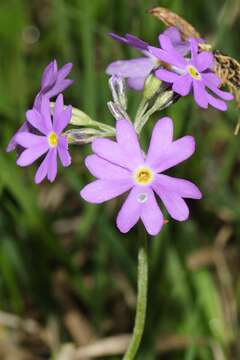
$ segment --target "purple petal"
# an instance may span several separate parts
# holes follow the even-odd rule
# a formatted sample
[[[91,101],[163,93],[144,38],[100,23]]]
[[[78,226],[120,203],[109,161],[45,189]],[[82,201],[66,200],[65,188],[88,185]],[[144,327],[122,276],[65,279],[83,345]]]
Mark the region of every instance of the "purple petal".
[[[70,165],[71,163],[71,157],[68,150],[68,143],[66,137],[62,136],[59,138],[59,142],[57,148],[58,154],[61,162],[64,167],[66,167]]]
[[[188,95],[191,89],[192,81],[193,83],[192,77],[188,74],[184,74],[186,75],[179,76],[177,80],[175,81],[174,81],[172,89],[175,92],[181,95],[181,96],[185,96]]]
[[[139,194],[139,188],[137,187],[133,187],[124,203],[123,204],[118,214],[116,222],[117,224],[118,229],[123,233],[127,233],[138,221],[140,216],[142,205],[141,203],[137,201],[137,198]]]
[[[128,87],[136,91],[143,91],[146,78],[146,76],[142,77],[140,77],[128,78],[127,83]]]
[[[106,73],[110,75],[114,75],[127,78],[130,77],[130,78],[141,77],[147,76],[152,70],[154,66],[153,60],[151,58],[144,57],[130,60],[120,60],[112,63],[107,67],[106,72]]]
[[[196,39],[192,38],[190,38],[189,41],[190,41],[191,51],[191,57],[192,61],[196,64],[197,63],[198,49],[198,41]]]
[[[135,36],[130,34],[126,34],[126,38],[128,42],[128,46],[129,45],[137,49],[143,50],[147,50],[148,46],[148,45],[149,44]]]
[[[50,182],[53,182],[55,180],[57,173],[57,148],[53,148],[49,150],[48,163],[48,170],[47,177]]]
[[[59,116],[60,116],[64,109],[64,104],[63,95],[61,94],[59,94],[56,100],[54,108],[53,125],[54,129],[56,125],[56,121]]]
[[[167,191],[163,188],[159,187],[154,184],[153,186],[154,190],[158,195],[159,196],[171,217],[176,220],[181,221],[187,220],[189,216],[189,211],[188,207],[185,202],[181,197],[181,196],[176,193]]]
[[[105,180],[97,180],[85,186],[80,193],[83,199],[91,203],[102,203],[109,200],[114,198],[124,193],[129,190],[132,186],[132,181],[128,180],[117,181]]]
[[[64,79],[68,76],[72,69],[73,65],[72,63],[68,63],[66,64],[60,69],[59,69],[57,77],[58,81],[62,81]]]
[[[113,164],[96,155],[91,155],[85,158],[85,164],[88,169],[92,175],[98,178],[108,180],[115,180],[130,179],[131,181],[131,172],[119,166]]]
[[[41,104],[41,114],[44,120],[44,123],[46,128],[48,132],[52,131],[52,127],[51,112],[50,103],[49,99],[45,96],[43,96]]]
[[[191,136],[185,136],[171,143],[165,150],[161,155],[160,153],[158,160],[153,164],[152,164],[157,172],[162,172],[184,161],[190,157],[191,157],[195,150],[195,141],[193,137]]]
[[[187,63],[185,59],[183,58],[182,58],[180,63],[178,60],[178,56],[176,59],[175,54],[170,53],[158,48],[153,47],[149,46],[151,47],[148,47],[149,52],[162,61],[168,64],[174,65],[179,68],[181,69],[185,68],[185,67]]]
[[[176,51],[177,51],[182,55],[184,56],[185,55],[190,51],[190,45],[189,41],[182,41],[181,37],[180,32],[177,28],[172,26],[172,27],[167,28],[163,33],[165,35],[169,37]]]
[[[171,177],[163,174],[157,174],[154,182],[155,186],[164,190],[164,191],[177,194],[184,198],[201,199],[202,195],[200,191],[196,185],[189,181],[188,180]]]
[[[227,109],[227,104],[222,100],[216,98],[211,95],[212,94],[207,93],[207,99],[209,104],[217,109],[222,111],[226,111]]]
[[[214,58],[212,53],[207,51],[204,51],[199,54],[198,54],[196,59],[197,67],[198,71],[201,72],[212,67],[213,66]]]
[[[62,92],[73,83],[73,80],[67,79],[63,79],[65,80],[57,80],[56,84],[53,87],[53,88],[48,91],[45,95],[49,98],[53,97],[57,95]]]
[[[206,83],[211,83],[215,86],[218,87],[221,83],[221,79],[215,74],[211,72],[207,72],[209,73],[202,73],[201,75],[203,80],[206,86],[208,84]]]
[[[55,60],[48,64],[43,73],[41,81],[41,89],[42,91],[46,90],[54,84],[57,78],[57,64],[56,60]]]
[[[16,142],[16,136],[22,132],[30,131],[29,130],[29,129],[27,121],[25,121],[22,125],[17,131],[11,139],[6,149],[7,152],[9,152],[13,151],[16,147],[17,143]]]
[[[224,100],[231,100],[235,97],[229,92],[223,91],[221,90],[212,83],[213,82],[204,81],[205,85],[214,93]]]
[[[54,122],[54,124],[53,128],[54,130],[57,134],[61,134],[64,129],[66,128],[70,121],[72,116],[72,106],[67,106],[64,111],[63,111],[58,115],[55,111],[53,116]]]
[[[18,144],[24,147],[25,148],[33,147],[44,142],[45,142],[46,138],[45,136],[40,136],[33,134],[29,132],[22,132],[17,134],[16,135],[15,140],[17,144]]]
[[[149,148],[146,159],[146,163],[150,166],[156,163],[161,155],[172,142],[173,138],[173,124],[172,119],[168,117],[164,117],[158,121],[154,127],[152,134]]]
[[[124,153],[126,157],[130,159],[129,164],[130,162],[131,168],[138,166],[142,163],[144,163],[144,161],[141,148],[140,147],[137,135],[133,126],[131,122],[129,121],[124,119],[122,120],[118,120],[116,124],[116,137],[117,141]]]
[[[31,125],[42,133],[46,135],[48,133],[48,129],[46,127],[45,122],[42,115],[35,109],[31,109],[33,110],[29,110],[26,112],[26,116],[27,120]]]
[[[172,83],[178,80],[179,77],[182,77],[174,72],[159,68],[155,73],[156,77],[163,81],[167,82]]]
[[[49,158],[50,150],[46,155],[42,162],[38,168],[38,169],[35,175],[35,183],[38,184],[43,181],[43,180],[47,175],[49,163]]]
[[[159,37],[159,41],[162,48],[164,50],[168,53],[171,54],[172,57],[174,57],[176,62],[182,66],[185,66],[186,62],[186,61],[182,55],[178,52],[175,49],[169,37],[163,34],[162,33]]]
[[[131,167],[131,162],[126,156],[123,152],[119,145],[116,142],[109,139],[97,139],[93,141],[92,145],[92,149],[97,155],[114,164],[130,169]]]
[[[193,90],[194,98],[196,102],[200,107],[205,109],[208,108],[207,92],[204,86],[204,83],[200,80],[193,80]]]
[[[23,151],[17,161],[17,164],[22,167],[27,166],[31,164],[49,150],[49,146],[46,137],[41,143],[33,147],[27,149]]]
[[[148,188],[143,191],[146,192],[147,196],[148,197],[146,202],[142,204],[141,214],[141,218],[146,229],[149,234],[153,236],[158,234],[160,231],[163,225],[163,216],[161,211],[157,203],[155,196],[153,192],[150,188]]]

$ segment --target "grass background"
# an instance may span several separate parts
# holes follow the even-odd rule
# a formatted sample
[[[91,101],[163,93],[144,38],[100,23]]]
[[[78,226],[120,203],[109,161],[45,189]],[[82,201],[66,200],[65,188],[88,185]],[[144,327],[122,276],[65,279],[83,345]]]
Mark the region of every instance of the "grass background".
[[[89,205],[79,198],[79,190],[90,179],[83,164],[84,156],[90,151],[89,146],[72,148],[73,165],[60,172],[54,184],[34,185],[33,180],[35,165],[24,170],[16,166],[14,153],[6,154],[4,150],[11,136],[23,121],[25,112],[31,105],[38,90],[42,69],[55,57],[61,65],[73,61],[74,69],[71,76],[76,82],[65,93],[66,102],[78,107],[100,121],[113,124],[113,117],[108,113],[106,102],[110,99],[105,68],[112,61],[136,56],[137,52],[114,42],[106,35],[109,31],[132,33],[153,44],[157,44],[157,36],[164,28],[160,22],[146,13],[147,9],[159,5],[167,7],[186,18],[219,49],[239,60],[240,50],[239,0],[150,1],[146,0],[9,0],[0,2],[0,111],[1,123],[0,180],[0,358],[7,359],[11,351],[16,351],[15,359],[59,359],[63,345],[70,342],[79,347],[108,336],[131,332],[135,312],[138,235],[137,228],[124,237],[117,230],[114,224],[121,198],[100,206]],[[149,240],[150,268],[149,301],[144,339],[137,359],[234,360],[240,357],[239,340],[240,280],[239,273],[240,207],[239,136],[233,135],[239,113],[233,101],[228,112],[221,113],[212,109],[205,111],[198,109],[191,97],[181,100],[166,111],[175,121],[175,137],[188,133],[196,136],[197,152],[189,161],[172,170],[170,174],[191,179],[203,190],[204,200],[190,203],[191,219],[184,223],[170,221],[159,235]],[[7,321],[5,314],[15,314],[18,320],[32,318],[47,333],[46,337]],[[129,93],[129,112],[133,117],[139,101],[139,94]],[[143,142],[147,143],[155,118],[148,123]],[[114,355],[111,359],[121,359]]]

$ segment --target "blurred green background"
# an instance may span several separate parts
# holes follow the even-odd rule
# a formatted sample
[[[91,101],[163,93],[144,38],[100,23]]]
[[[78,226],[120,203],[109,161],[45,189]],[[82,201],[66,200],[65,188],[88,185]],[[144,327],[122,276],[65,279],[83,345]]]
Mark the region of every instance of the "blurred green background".
[[[82,348],[107,337],[131,332],[135,313],[138,236],[137,228],[124,237],[115,228],[115,218],[122,200],[117,199],[100,206],[85,203],[79,196],[79,190],[90,179],[83,162],[84,156],[91,151],[89,146],[70,148],[73,159],[71,167],[61,171],[53,185],[46,182],[38,186],[33,183],[35,165],[24,169],[15,166],[16,153],[5,154],[5,148],[11,136],[23,121],[25,112],[31,105],[38,91],[42,70],[55,57],[60,65],[73,61],[74,67],[70,77],[76,81],[65,93],[65,101],[85,111],[97,120],[113,125],[114,121],[105,104],[110,98],[105,69],[110,62],[137,56],[137,52],[113,41],[106,35],[109,31],[132,33],[156,45],[157,36],[164,28],[163,24],[145,12],[153,6],[165,6],[187,19],[218,49],[238,59],[240,52],[240,5],[238,0],[193,0],[151,1],[145,0],[1,0],[0,5],[0,106],[1,128],[0,174],[0,359],[90,359],[95,357],[80,354]],[[144,339],[137,360],[166,359],[236,360],[240,358],[239,333],[240,289],[239,261],[240,219],[240,137],[233,134],[239,113],[233,101],[227,113],[221,113],[213,109],[203,111],[194,104],[192,98],[188,97],[179,101],[166,111],[175,121],[175,138],[189,133],[196,138],[197,152],[190,160],[171,171],[172,175],[189,178],[198,184],[204,194],[203,201],[190,201],[191,216],[189,222],[181,223],[170,221],[159,235],[149,240],[150,268],[149,301]],[[129,92],[129,112],[133,117],[140,99],[138,94]],[[147,143],[155,118],[148,123],[143,141]],[[114,354],[121,339],[116,337],[111,343]],[[79,350],[78,357],[71,355],[74,347]],[[100,344],[100,354],[107,348]],[[108,359],[120,359],[119,354]],[[107,359],[104,354],[98,359]]]

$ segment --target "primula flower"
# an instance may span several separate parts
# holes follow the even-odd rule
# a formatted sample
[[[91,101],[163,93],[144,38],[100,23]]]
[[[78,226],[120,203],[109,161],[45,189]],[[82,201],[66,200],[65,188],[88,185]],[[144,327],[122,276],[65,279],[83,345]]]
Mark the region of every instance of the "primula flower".
[[[156,70],[155,74],[159,79],[168,83],[173,83],[172,87],[173,91],[182,96],[188,95],[193,90],[193,95],[196,102],[201,108],[208,108],[209,104],[218,109],[224,111],[227,109],[227,104],[222,100],[232,100],[233,96],[231,93],[220,90],[219,88],[221,81],[218,77],[212,70],[214,63],[214,58],[212,53],[208,51],[198,52],[198,41],[192,38],[190,39],[191,47],[191,59],[186,58],[177,51],[169,38],[165,35],[160,35],[161,49],[153,47],[149,47],[149,51],[160,60],[171,66],[172,71],[167,70],[160,68]],[[218,98],[215,97],[211,94],[214,93]],[[206,88],[211,91],[206,91]]]
[[[117,226],[121,232],[126,233],[141,219],[148,233],[155,236],[161,229],[164,221],[162,213],[158,205],[155,197],[155,193],[159,196],[165,206],[171,217],[179,221],[183,221],[187,219],[189,215],[189,209],[183,198],[187,198],[200,199],[202,195],[198,188],[192,183],[186,180],[172,177],[163,174],[164,171],[182,162],[191,156],[195,150],[195,143],[193,137],[189,136],[185,136],[177,140],[173,141],[173,123],[170,118],[164,117],[156,123],[152,135],[150,145],[146,157],[140,147],[136,133],[132,124],[125,119],[117,121],[116,130],[116,142],[109,139],[97,139],[92,143],[92,147],[94,154],[87,157],[85,163],[91,174],[99,178],[83,188],[80,194],[87,201],[91,203],[102,203],[118,196],[130,190],[130,192],[117,217]]]
[[[57,61],[54,60],[48,64],[45,69],[42,76],[41,82],[41,86],[40,90],[35,99],[33,107],[39,110],[41,106],[41,102],[43,97],[44,96],[50,99],[51,98],[56,96],[62,92],[73,83],[73,80],[67,79],[66,78],[69,74],[72,68],[72,63],[65,64],[62,68],[58,69]],[[13,151],[16,147],[16,135],[19,133],[29,131],[30,129],[29,125],[26,120],[11,139],[7,147],[7,152]]]
[[[63,97],[61,93],[57,98],[54,110],[53,117],[51,115],[50,106],[50,102],[48,98],[44,96],[42,98],[40,109],[38,110],[34,108],[26,113],[27,120],[36,131],[38,131],[39,135],[33,134],[28,131],[19,133],[16,136],[16,143],[25,148],[25,149],[21,154],[17,161],[17,165],[24,167],[32,164],[32,163],[43,155],[46,154],[35,175],[35,181],[38,185],[46,176],[51,183],[56,178],[57,170],[57,156],[59,156],[61,162],[64,167],[69,166],[71,162],[71,158],[68,151],[68,145],[67,138],[62,133],[65,128],[68,124],[71,118],[72,112],[72,106],[67,106],[64,110]]]
[[[133,89],[139,91],[143,90],[145,81],[147,77],[151,72],[154,68],[159,67],[159,59],[155,56],[150,53],[148,49],[149,44],[134,36],[127,33],[124,37],[111,33],[113,34],[110,34],[113,39],[123,43],[142,52],[146,56],[130,60],[121,60],[111,63],[106,70],[107,74],[120,76],[128,79],[128,86]],[[190,49],[190,45],[188,41],[185,42],[181,40],[180,33],[178,29],[174,27],[170,27],[164,32],[165,36],[168,36],[171,40],[176,50],[181,54],[185,55]],[[161,39],[159,36],[160,46],[161,44]]]

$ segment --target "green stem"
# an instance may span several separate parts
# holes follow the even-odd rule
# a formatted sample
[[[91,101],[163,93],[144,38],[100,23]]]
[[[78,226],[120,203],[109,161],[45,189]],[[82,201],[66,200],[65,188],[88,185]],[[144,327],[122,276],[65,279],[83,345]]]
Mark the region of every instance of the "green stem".
[[[144,329],[146,315],[147,301],[148,272],[148,264],[147,249],[146,238],[144,235],[144,240],[142,240],[142,243],[139,249],[138,258],[138,287],[137,306],[135,319],[135,323],[133,333],[128,349],[123,358],[123,360],[132,360],[134,359],[140,345]]]

